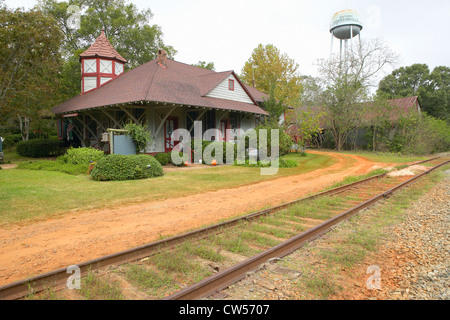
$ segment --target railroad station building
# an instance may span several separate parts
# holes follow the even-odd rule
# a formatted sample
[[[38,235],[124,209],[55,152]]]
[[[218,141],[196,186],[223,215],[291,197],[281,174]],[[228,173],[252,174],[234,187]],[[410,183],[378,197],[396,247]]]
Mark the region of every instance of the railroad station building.
[[[217,72],[168,59],[163,49],[159,51],[158,58],[126,72],[125,67],[126,61],[113,47],[102,30],[101,34],[91,46],[80,55],[81,71],[81,93],[52,109],[58,118],[58,139],[69,141],[74,146],[93,147],[110,153],[110,144],[104,137],[109,129],[121,129],[127,122],[142,123],[148,127],[152,137],[152,143],[144,152],[152,154],[171,151],[174,146],[171,142],[171,133],[178,128],[185,128],[193,133],[194,121],[202,121],[202,130],[217,129],[218,135],[214,140],[227,141],[233,138],[227,136],[227,129],[235,130],[239,129],[246,130],[256,127],[258,121],[268,115],[261,106],[267,95],[243,83],[233,71]]]

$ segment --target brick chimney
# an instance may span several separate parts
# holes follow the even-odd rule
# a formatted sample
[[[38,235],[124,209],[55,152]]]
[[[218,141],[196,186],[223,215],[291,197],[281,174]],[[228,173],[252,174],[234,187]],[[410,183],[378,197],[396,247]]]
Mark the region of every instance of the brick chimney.
[[[167,67],[167,62],[166,64],[167,56],[167,52],[165,50],[161,49],[158,50],[158,55],[157,60],[158,64],[164,67]]]

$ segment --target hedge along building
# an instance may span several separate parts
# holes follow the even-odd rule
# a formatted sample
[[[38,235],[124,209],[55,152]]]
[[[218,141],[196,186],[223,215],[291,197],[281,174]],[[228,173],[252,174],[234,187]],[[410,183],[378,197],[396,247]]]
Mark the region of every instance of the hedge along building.
[[[241,82],[234,71],[216,72],[167,59],[164,50],[159,50],[158,58],[124,73],[125,59],[113,48],[103,31],[89,49],[80,55],[82,78],[82,93],[51,109],[58,117],[58,131],[59,139],[70,140],[72,145],[91,146],[106,152],[110,151],[109,143],[102,143],[102,136],[109,129],[120,129],[128,122],[147,124],[152,136],[152,143],[145,151],[152,154],[171,151],[174,146],[171,142],[171,134],[174,130],[183,128],[189,130],[193,135],[194,121],[201,121],[203,132],[209,129],[217,129],[218,135],[214,140],[230,141],[231,137],[226,134],[241,129],[245,131],[255,127],[260,119],[269,114],[260,107],[267,95]]]

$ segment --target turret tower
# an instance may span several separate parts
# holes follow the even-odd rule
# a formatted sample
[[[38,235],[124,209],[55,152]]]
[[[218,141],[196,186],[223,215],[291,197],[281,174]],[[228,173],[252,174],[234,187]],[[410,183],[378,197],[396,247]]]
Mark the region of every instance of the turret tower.
[[[100,35],[96,40],[87,50],[80,54],[81,70],[82,75],[81,84],[81,91],[83,94],[96,89],[108,82],[114,79],[124,72],[124,66],[127,61],[117,52],[105,36],[104,30],[103,28]]]

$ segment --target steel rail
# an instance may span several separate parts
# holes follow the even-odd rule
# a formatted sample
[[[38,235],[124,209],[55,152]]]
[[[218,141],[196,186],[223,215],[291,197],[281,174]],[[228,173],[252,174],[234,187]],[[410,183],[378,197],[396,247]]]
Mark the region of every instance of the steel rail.
[[[81,276],[86,275],[89,271],[98,270],[113,265],[118,265],[127,263],[141,259],[152,255],[164,248],[172,247],[188,239],[203,238],[211,234],[234,226],[243,221],[250,221],[287,208],[298,203],[324,196],[337,194],[353,187],[363,184],[372,180],[384,177],[388,173],[384,173],[379,175],[374,176],[352,183],[292,201],[224,222],[151,243],[81,263],[76,265],[80,268]],[[19,299],[33,293],[41,292],[49,287],[60,288],[64,287],[69,276],[66,267],[55,270],[32,277],[14,282],[0,287],[0,300],[10,300]],[[433,158],[413,163],[409,166],[415,165],[439,159],[440,157]]]
[[[282,258],[305,245],[307,243],[321,236],[342,221],[348,219],[358,212],[372,205],[376,202],[389,196],[396,191],[405,187],[419,179],[425,175],[450,162],[449,160],[434,167],[394,187],[389,190],[378,195],[317,226],[257,255],[234,266],[228,269],[218,273],[195,284],[185,288],[163,299],[164,300],[192,300],[209,296],[223,289],[245,277],[247,273],[255,270],[261,265],[273,258]]]

